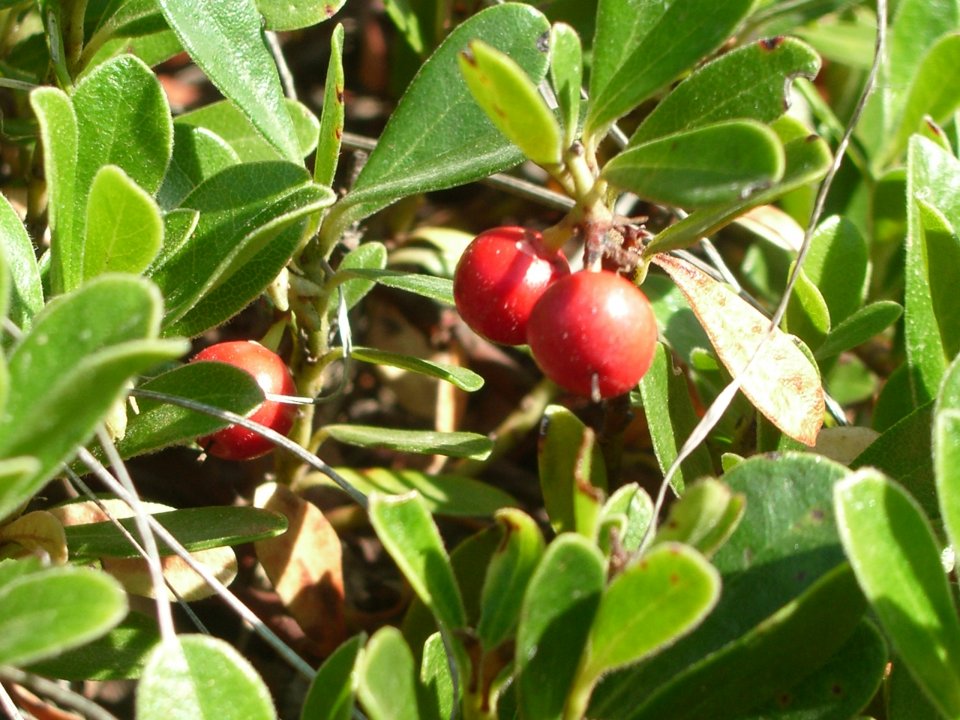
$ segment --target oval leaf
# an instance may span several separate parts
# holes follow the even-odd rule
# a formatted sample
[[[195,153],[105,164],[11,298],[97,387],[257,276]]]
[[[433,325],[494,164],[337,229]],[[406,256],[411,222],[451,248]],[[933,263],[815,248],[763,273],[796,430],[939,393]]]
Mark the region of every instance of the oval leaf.
[[[351,358],[366,362],[399,368],[446,381],[467,392],[473,392],[480,389],[484,382],[482,376],[466,368],[410,356],[387,352],[371,348],[355,347],[351,349]]]
[[[11,291],[8,299],[0,298],[0,306],[7,302],[6,312],[0,312],[0,317],[6,316],[24,331],[29,329],[33,316],[39,312],[44,303],[42,286],[34,248],[23,224],[5,196],[0,196],[0,272],[8,271],[11,282]]]
[[[336,424],[324,426],[324,431],[335,440],[350,445],[371,448],[381,448],[404,452],[446,455],[450,457],[461,457],[482,460],[488,456],[494,444],[487,436],[466,432],[443,432],[396,429],[357,425],[342,425]]]
[[[720,359],[734,377],[742,377],[742,391],[765,417],[788,436],[810,446],[814,445],[823,420],[824,410],[824,396],[817,368],[791,337],[776,328],[745,375],[742,370],[757,350],[769,327],[769,321],[758,311],[737,296],[733,291],[687,263],[665,255],[659,255],[653,261],[666,271],[682,291],[709,336]]]
[[[316,675],[309,688],[301,710],[300,720],[349,720],[353,714],[356,690],[354,678],[357,674],[357,665],[366,637],[361,633],[350,638],[332,653],[319,668]]]
[[[383,628],[372,636],[362,654],[357,671],[358,695],[370,720],[420,720],[421,716],[418,710],[416,672],[413,655],[400,632],[389,626]]]
[[[277,2],[273,0],[258,0],[257,5],[260,12],[263,16],[268,29],[275,31],[282,31],[295,30],[312,26],[330,18],[344,6],[346,0],[288,0],[284,2]]]

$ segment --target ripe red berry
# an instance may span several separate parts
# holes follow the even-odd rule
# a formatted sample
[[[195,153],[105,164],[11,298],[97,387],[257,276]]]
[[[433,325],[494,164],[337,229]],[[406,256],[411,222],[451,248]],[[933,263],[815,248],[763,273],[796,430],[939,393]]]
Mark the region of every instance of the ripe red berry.
[[[217,361],[229,364],[246,371],[255,378],[261,389],[266,393],[281,395],[296,395],[296,388],[288,368],[280,357],[259,343],[251,341],[231,341],[213,345],[204,349],[194,357],[192,361]],[[229,460],[246,460],[261,456],[273,449],[272,443],[251,430],[232,424],[210,435],[199,438],[197,442],[210,455]],[[291,429],[296,412],[296,406],[266,399],[249,418],[284,435]]]
[[[518,345],[526,342],[527,323],[533,306],[550,284],[570,273],[569,265],[560,251],[547,249],[539,232],[519,227],[498,227],[478,235],[465,250],[455,271],[453,292],[457,309],[467,325],[480,335],[493,342],[511,345]]]
[[[528,327],[528,341],[534,358],[546,376],[567,390],[583,396],[607,398],[622,394],[634,388],[651,364],[657,338],[656,320],[648,299],[635,285],[619,275],[606,271],[583,271],[558,280],[544,293],[532,311]]]

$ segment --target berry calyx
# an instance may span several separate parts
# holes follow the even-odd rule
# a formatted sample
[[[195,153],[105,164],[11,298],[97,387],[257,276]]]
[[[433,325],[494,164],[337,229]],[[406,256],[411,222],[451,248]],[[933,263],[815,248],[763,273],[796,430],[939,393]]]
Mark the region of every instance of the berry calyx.
[[[526,228],[505,226],[491,229],[477,236],[463,253],[455,271],[453,291],[456,306],[465,323],[481,336],[495,343],[517,345],[525,343],[528,320],[534,305],[548,287],[558,279],[571,274],[567,260],[559,250],[551,250],[546,246],[540,233]]]
[[[634,388],[651,365],[657,338],[656,320],[649,302],[641,290],[620,275],[607,271],[582,271],[559,280],[549,287],[533,308],[529,321],[527,339],[534,358],[546,376],[568,391],[587,397],[608,398],[623,394]]]
[[[230,341],[209,346],[197,354],[191,361],[216,361],[229,364],[245,371],[254,377],[264,393],[280,395],[296,395],[296,387],[288,368],[279,356],[259,343],[252,341]],[[231,425],[196,441],[209,454],[226,460],[248,460],[264,455],[274,448],[272,443],[253,431],[243,427]],[[291,429],[296,413],[296,406],[267,399],[248,418],[284,435]]]

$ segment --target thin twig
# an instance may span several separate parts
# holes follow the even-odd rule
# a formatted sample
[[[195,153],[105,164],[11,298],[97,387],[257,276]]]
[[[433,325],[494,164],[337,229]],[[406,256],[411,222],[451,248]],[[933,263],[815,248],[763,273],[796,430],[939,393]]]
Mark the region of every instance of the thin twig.
[[[286,97],[291,100],[297,100],[297,95],[294,77],[286,61],[281,45],[275,32],[266,30],[263,34],[268,48],[275,62],[283,90]]]
[[[59,705],[77,711],[89,720],[118,720],[115,716],[92,701],[73,691],[66,688],[55,682],[40,676],[9,666],[0,666],[0,678],[23,686],[35,692],[39,695],[52,699]],[[10,715],[17,720],[23,720],[22,715]]]
[[[5,687],[0,682],[0,707],[6,714],[9,720],[25,720],[19,709]],[[3,668],[0,668],[0,677],[2,677],[2,672]]]

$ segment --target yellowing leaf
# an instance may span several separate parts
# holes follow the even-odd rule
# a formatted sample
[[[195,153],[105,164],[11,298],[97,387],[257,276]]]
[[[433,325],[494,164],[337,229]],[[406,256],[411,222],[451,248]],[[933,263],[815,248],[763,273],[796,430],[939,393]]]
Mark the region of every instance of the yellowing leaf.
[[[710,339],[720,360],[734,377],[741,377],[742,391],[755,407],[786,435],[809,446],[814,446],[823,421],[824,396],[818,370],[793,337],[777,329],[744,374],[744,369],[768,332],[769,320],[728,288],[686,262],[660,253],[652,261],[668,273],[684,295]]]
[[[281,514],[288,518],[288,531],[282,535],[254,543],[257,557],[286,607],[308,637],[316,643],[318,654],[328,655],[346,638],[341,544],[336,532],[319,509],[283,486],[267,483],[256,490],[254,505]]]
[[[52,563],[60,565],[67,563],[68,551],[63,526],[58,519],[49,512],[41,511],[34,511],[21,516],[0,528],[0,545],[11,542],[15,543],[30,553],[46,553]]]

